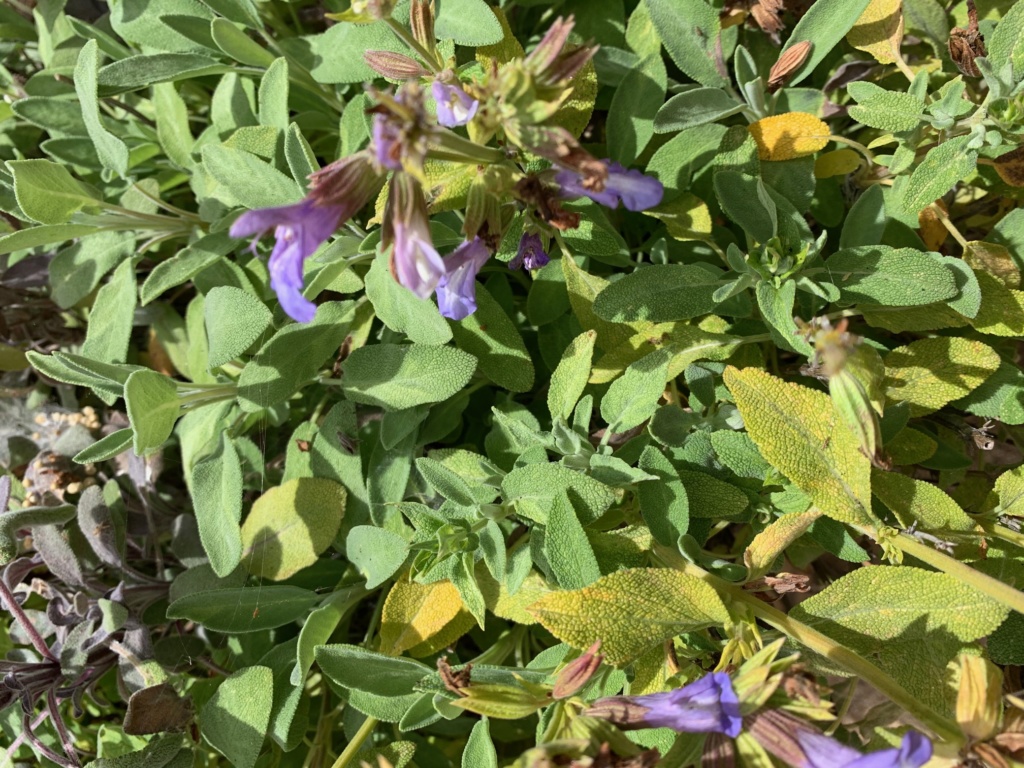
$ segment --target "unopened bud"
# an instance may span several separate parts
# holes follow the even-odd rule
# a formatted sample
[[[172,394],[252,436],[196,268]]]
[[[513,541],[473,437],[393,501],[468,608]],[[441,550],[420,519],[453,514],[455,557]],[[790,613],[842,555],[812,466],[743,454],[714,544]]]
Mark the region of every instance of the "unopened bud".
[[[849,370],[844,369],[829,378],[829,390],[836,412],[857,438],[861,452],[871,460],[872,464],[880,468],[887,468],[888,464],[880,452],[881,442],[881,435],[877,416],[861,384]]]
[[[801,747],[798,739],[799,733],[808,733],[813,731],[806,723],[795,716],[782,710],[772,709],[764,709],[745,719],[745,729],[764,749],[785,765],[802,767],[807,765],[806,753]]]
[[[733,740],[721,734],[711,733],[705,739],[700,765],[704,768],[736,768],[736,752]]]
[[[410,26],[413,36],[420,45],[426,50],[434,52],[436,45],[434,26],[435,15],[432,0],[412,0],[410,8]]]
[[[427,70],[417,61],[411,57],[395,52],[376,50],[369,50],[364,52],[364,60],[374,71],[386,78],[394,80],[404,80],[422,77],[427,74]]]
[[[568,698],[579,692],[589,681],[601,664],[604,657],[598,653],[601,644],[598,640],[585,652],[579,657],[571,662],[558,673],[552,694],[553,698],[558,699]]]
[[[566,20],[562,16],[556,19],[536,47],[525,59],[525,63],[529,69],[535,73],[543,72],[552,66],[561,53],[574,26],[574,18],[571,14]]]
[[[803,65],[811,51],[813,44],[809,41],[802,41],[784,50],[769,72],[768,91],[773,93],[781,88],[790,77]]]
[[[983,741],[991,737],[998,730],[1001,707],[1002,674],[999,669],[982,657],[964,654],[959,657],[960,673],[960,684],[956,706],[956,719],[963,733],[974,741]]]

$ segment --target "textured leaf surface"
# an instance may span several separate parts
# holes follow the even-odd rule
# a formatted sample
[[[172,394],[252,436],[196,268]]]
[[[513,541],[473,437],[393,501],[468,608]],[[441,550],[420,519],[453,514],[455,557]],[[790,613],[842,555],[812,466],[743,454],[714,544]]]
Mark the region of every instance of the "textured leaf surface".
[[[902,0],[872,0],[847,34],[847,40],[851,45],[872,55],[879,63],[890,64],[894,62],[903,36]]]
[[[1024,336],[1024,291],[1008,288],[996,277],[985,272],[975,271],[981,293],[981,306],[976,316],[970,321],[975,330],[986,334],[998,336]]]
[[[227,758],[230,764],[239,768],[252,768],[257,760],[269,723],[273,699],[273,673],[269,668],[260,666],[246,668],[235,673],[221,684],[201,712],[200,720],[203,736],[222,754]]]
[[[396,656],[413,647],[428,640],[439,633],[456,618],[463,605],[457,588],[448,580],[425,584],[401,580],[393,585],[386,599],[381,620],[381,651],[387,654]]]
[[[905,529],[916,522],[921,530],[939,532],[945,531],[966,532],[978,529],[977,523],[969,517],[951,497],[935,485],[897,473],[874,470],[872,478],[872,491],[895,515]]]
[[[870,461],[860,451],[855,437],[835,413],[830,398],[824,394],[793,383],[786,382],[758,369],[738,370],[730,367],[726,370],[725,380],[743,417],[748,432],[765,458],[809,496],[825,514],[842,522],[873,527],[877,523],[870,511]]]
[[[840,250],[825,260],[830,281],[840,289],[846,301],[879,304],[886,306],[910,306],[930,304],[954,298],[958,292],[953,272],[945,267],[942,262],[914,248],[894,248],[880,245],[859,247]]]
[[[919,416],[938,410],[951,401],[966,395],[980,385],[999,367],[1000,359],[995,351],[983,343],[962,338],[936,337],[916,341],[893,350],[885,357],[886,371],[886,397],[893,401],[910,403],[912,416]]]
[[[607,286],[598,295],[592,308],[599,318],[614,322],[632,322],[639,321],[662,322],[688,319],[712,312],[716,303],[711,297],[721,283],[712,273],[692,265],[671,264],[644,267]]]
[[[975,170],[977,159],[977,150],[967,148],[970,137],[960,136],[949,140],[928,152],[924,159],[914,170],[906,184],[902,202],[903,210],[908,214],[917,215],[919,211],[941,197],[958,182],[966,178]]]
[[[549,411],[553,421],[559,418],[569,419],[589,379],[596,334],[593,330],[584,332],[574,339],[564,351],[558,365],[552,375],[549,385],[547,400]]]
[[[747,127],[756,142],[760,159],[764,161],[781,161],[810,155],[824,148],[828,142],[831,131],[825,123],[813,115],[802,112],[792,112],[763,118]]]
[[[589,587],[577,591],[552,593],[530,606],[530,610],[545,628],[561,640],[576,648],[584,649],[601,639],[601,650],[610,664],[621,666],[635,659],[651,647],[678,634],[711,626],[720,626],[729,621],[728,612],[715,590],[697,578],[669,569],[628,569],[603,577]]]
[[[476,359],[464,351],[450,347],[416,344],[411,345],[377,344],[355,350],[346,361],[342,381],[346,396],[355,402],[381,406],[391,410],[399,410],[423,404],[443,401],[455,394],[467,384],[476,368]]]
[[[553,499],[560,492],[567,491],[579,518],[585,524],[593,522],[614,503],[614,495],[611,489],[585,474],[555,463],[538,463],[518,467],[505,476],[501,484],[506,501],[515,503],[516,513],[544,524]]]
[[[281,581],[317,561],[317,557],[330,545],[337,533],[344,515],[347,493],[344,487],[330,479],[306,477],[291,480],[266,492],[254,504],[242,527],[243,556],[250,574]]]

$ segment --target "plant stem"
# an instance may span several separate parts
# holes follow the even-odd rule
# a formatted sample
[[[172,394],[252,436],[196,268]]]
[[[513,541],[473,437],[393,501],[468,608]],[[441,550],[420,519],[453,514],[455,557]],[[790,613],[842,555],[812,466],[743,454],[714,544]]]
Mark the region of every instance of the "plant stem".
[[[893,544],[903,552],[918,559],[974,588],[1013,610],[1024,613],[1024,593],[961,562],[942,553],[906,534],[901,534],[891,539]]]
[[[347,768],[357,752],[361,749],[364,743],[379,723],[379,719],[372,717],[367,717],[353,738],[345,748],[331,768]]]
[[[870,167],[875,162],[873,153],[865,145],[843,136],[834,135],[830,135],[829,139],[834,142],[847,145],[861,154],[867,161]]]
[[[673,550],[663,547],[657,547],[658,556],[673,567],[708,583],[721,595],[735,603],[741,603],[757,618],[815,652],[835,662],[853,674],[867,682],[915,717],[926,727],[945,740],[958,745],[964,741],[958,727],[922,704],[919,699],[865,658],[813,628],[760,600],[740,587],[726,582],[685,560]]]
[[[13,594],[2,577],[0,577],[0,599],[7,607],[9,611],[22,627],[37,652],[44,658],[54,662],[58,662],[57,658],[51,651],[41,636],[15,599]]]
[[[962,248],[966,249],[968,246],[967,240],[950,219],[947,213],[938,205],[934,203],[930,207],[935,215],[947,230],[954,238]]]
[[[386,22],[396,36],[407,45],[421,58],[423,63],[432,73],[437,74],[439,70],[438,65],[433,55],[422,46],[415,38],[411,32],[394,19],[389,17]]]
[[[60,713],[56,695],[52,687],[47,693],[47,708],[50,718],[56,729],[62,744],[63,750],[73,765],[79,765],[80,763],[74,741],[69,733]]]
[[[1003,540],[1020,547],[1024,548],[1024,533],[1019,532],[998,524],[991,527],[989,533]]]

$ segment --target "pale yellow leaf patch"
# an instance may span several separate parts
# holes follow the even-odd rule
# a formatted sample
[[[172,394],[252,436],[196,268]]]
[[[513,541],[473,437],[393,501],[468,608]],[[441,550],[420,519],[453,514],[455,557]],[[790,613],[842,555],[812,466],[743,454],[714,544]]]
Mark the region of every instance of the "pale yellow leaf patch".
[[[675,239],[683,241],[692,240],[705,240],[712,232],[712,220],[707,205],[693,194],[683,192],[681,196],[645,211],[646,214],[664,222],[670,235]]]
[[[819,179],[846,175],[855,171],[860,167],[861,159],[857,152],[847,147],[822,154],[816,159],[814,169],[814,176]]]
[[[918,417],[938,410],[948,403],[968,394],[983,383],[999,367],[1000,357],[992,348],[980,342],[963,338],[945,337],[934,337],[919,340],[893,350],[886,355],[886,396],[889,401],[909,403],[912,416]]]
[[[894,63],[903,38],[904,22],[902,11],[902,0],[872,0],[856,23],[847,34],[847,40],[851,45],[872,55],[879,63],[886,64]]]
[[[824,148],[828,142],[831,132],[825,123],[813,115],[803,112],[792,112],[764,118],[747,127],[757,144],[759,156],[762,161],[782,161],[810,155]]]
[[[382,653],[396,656],[429,640],[443,631],[458,615],[464,607],[457,589],[449,580],[441,581],[430,584],[423,584],[402,580],[394,584],[386,599],[382,614],[380,634]]]

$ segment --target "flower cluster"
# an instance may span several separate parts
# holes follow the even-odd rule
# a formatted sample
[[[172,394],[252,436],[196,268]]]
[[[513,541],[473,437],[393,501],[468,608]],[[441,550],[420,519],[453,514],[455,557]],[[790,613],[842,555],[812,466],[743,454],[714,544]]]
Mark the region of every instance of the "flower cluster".
[[[476,311],[476,276],[501,241],[505,211],[523,210],[527,226],[509,268],[536,270],[550,261],[543,241],[553,230],[578,226],[579,215],[562,209],[559,200],[586,197],[608,207],[642,211],[659,205],[664,191],[660,182],[612,161],[595,159],[565,129],[543,125],[569,94],[568,83],[593,56],[595,47],[566,47],[574,21],[559,19],[531,55],[480,83],[462,83],[451,70],[431,73],[433,63],[390,52],[368,51],[365,60],[385,76],[406,79],[394,94],[371,91],[374,101],[370,147],[314,173],[308,196],[293,205],[249,211],[236,220],[229,231],[233,237],[262,236],[273,228],[276,241],[269,260],[270,282],[286,314],[301,323],[313,320],[316,305],[303,294],[305,262],[339,227],[373,200],[389,174],[391,178],[383,219],[382,248],[390,248],[391,271],[397,282],[424,300],[436,291],[439,310],[446,317],[457,321]],[[438,253],[431,236],[424,164],[427,158],[502,169],[489,177],[500,181],[469,199],[465,220],[465,241],[446,257]],[[533,177],[522,170],[510,145],[503,151],[452,132],[486,115],[504,114],[505,140],[552,162],[552,168]],[[529,79],[535,103],[547,104],[543,111],[512,106],[507,89],[515,77]],[[436,113],[431,117],[420,81],[428,77]],[[497,130],[483,129],[472,135],[494,138]]]

